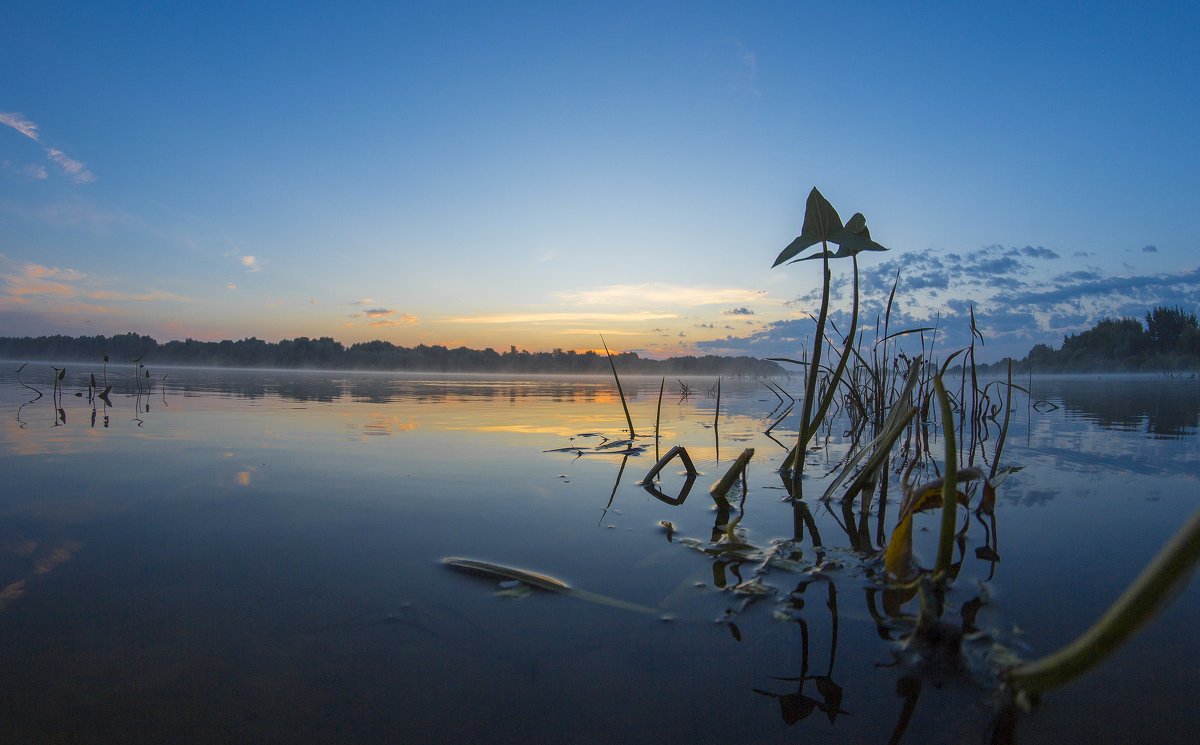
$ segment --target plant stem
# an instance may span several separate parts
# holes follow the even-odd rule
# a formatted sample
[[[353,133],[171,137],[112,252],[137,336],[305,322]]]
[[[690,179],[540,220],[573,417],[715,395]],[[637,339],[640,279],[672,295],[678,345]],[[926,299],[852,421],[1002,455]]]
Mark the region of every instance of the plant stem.
[[[1176,584],[1185,580],[1200,559],[1200,511],[1197,511],[1099,620],[1082,635],[1069,645],[1047,657],[1015,667],[1008,674],[1008,679],[1013,688],[1028,695],[1035,695],[1059,686],[1084,673],[1109,656],[1164,605]]]
[[[957,455],[951,406],[940,375],[934,379],[936,393],[940,401],[945,449],[945,470],[943,475],[942,498],[942,516],[935,574],[944,575],[949,569],[952,557],[954,530],[956,524],[957,504]]]

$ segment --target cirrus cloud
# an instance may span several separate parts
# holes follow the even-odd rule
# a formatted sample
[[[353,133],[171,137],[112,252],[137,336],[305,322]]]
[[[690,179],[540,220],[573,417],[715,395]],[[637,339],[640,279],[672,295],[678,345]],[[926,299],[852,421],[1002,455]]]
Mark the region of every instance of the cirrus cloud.
[[[96,177],[83,162],[70,157],[61,150],[43,144],[38,126],[22,114],[13,112],[0,112],[0,123],[11,128],[41,145],[47,158],[55,163],[78,185],[95,181]],[[23,171],[34,178],[43,179],[47,177],[45,169],[37,166],[26,166]]]

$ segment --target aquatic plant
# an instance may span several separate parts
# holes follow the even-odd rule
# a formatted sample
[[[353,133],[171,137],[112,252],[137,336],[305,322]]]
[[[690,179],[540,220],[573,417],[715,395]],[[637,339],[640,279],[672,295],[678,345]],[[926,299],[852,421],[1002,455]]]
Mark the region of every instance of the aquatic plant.
[[[814,186],[808,197],[802,233],[778,255],[773,265],[821,258],[823,271],[822,296],[810,361],[806,366],[805,389],[797,443],[790,458],[793,489],[799,495],[806,448],[820,426],[841,380],[853,348],[858,321],[859,295],[858,254],[864,250],[882,251],[887,249],[872,240],[862,213],[856,213],[843,225],[837,211]],[[825,331],[828,318],[831,283],[830,259],[851,257],[853,265],[853,305],[850,328],[844,340],[844,350],[826,386],[825,394],[815,412],[813,408],[821,366],[822,351],[825,345]],[[820,243],[821,252],[798,258],[799,254]],[[830,242],[839,246],[835,254],[829,250]]]
[[[636,434],[629,411],[619,376],[616,369],[612,354],[607,347],[601,334],[601,340],[610,364],[617,387],[624,413],[627,421],[630,438],[636,438]]]
[[[1156,556],[1099,620],[1075,640],[1060,650],[1043,658],[1015,666],[1002,675],[1021,704],[1026,704],[1041,693],[1060,686],[1081,675],[1102,662],[1166,605],[1178,587],[1190,579],[1200,559],[1200,510],[1198,510]]]

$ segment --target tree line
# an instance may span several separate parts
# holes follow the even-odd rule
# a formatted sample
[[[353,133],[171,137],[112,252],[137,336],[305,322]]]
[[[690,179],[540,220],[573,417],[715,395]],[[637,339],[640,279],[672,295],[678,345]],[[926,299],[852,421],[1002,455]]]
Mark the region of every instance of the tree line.
[[[593,352],[556,349],[550,352],[529,352],[512,346],[503,354],[492,349],[449,348],[440,345],[405,347],[379,340],[352,344],[349,348],[330,337],[284,339],[275,343],[253,338],[209,342],[190,339],[160,343],[150,336],[128,333],[111,336],[78,336],[0,337],[0,358],[24,361],[29,360],[98,362],[105,358],[115,363],[141,360],[144,364],[260,368],[304,368],[381,371],[612,374],[608,356]],[[643,358],[631,351],[612,355],[620,374],[768,376],[784,373],[776,363],[751,357],[683,356],[659,360]]]
[[[1195,313],[1188,313],[1181,307],[1159,306],[1148,312],[1143,320],[1135,318],[1104,319],[1087,331],[1065,336],[1061,348],[1056,350],[1045,344],[1035,345],[1024,359],[1013,362],[1014,370],[1031,370],[1040,372],[1110,371],[1114,372],[1167,371],[1187,370],[1200,368],[1200,326]],[[998,368],[1008,363],[1004,361],[987,367]]]

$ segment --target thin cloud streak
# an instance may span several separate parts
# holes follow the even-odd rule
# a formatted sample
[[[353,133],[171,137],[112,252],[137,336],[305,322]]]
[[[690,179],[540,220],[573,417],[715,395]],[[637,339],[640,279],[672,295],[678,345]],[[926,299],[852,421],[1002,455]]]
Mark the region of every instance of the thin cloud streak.
[[[638,322],[642,321],[680,318],[679,314],[644,311],[639,312],[619,313],[596,312],[592,313],[555,312],[490,315],[444,319],[448,322],[455,323],[499,324],[513,324],[528,323],[532,324],[555,323],[575,323],[587,321],[616,322]]]
[[[420,322],[418,317],[408,313],[404,313],[397,317],[393,318],[375,321],[368,325],[372,328],[378,328],[391,326],[408,325],[418,325]]]
[[[0,123],[10,127],[23,134],[36,142],[40,142],[36,124],[25,118],[19,113],[0,112]]]
[[[663,283],[643,283],[635,285],[613,285],[585,290],[562,291],[554,294],[558,300],[575,305],[625,305],[634,304],[681,308],[720,305],[744,304],[763,300],[766,291],[738,288],[723,288],[682,286]]]
[[[58,164],[67,175],[77,184],[89,183],[95,181],[96,177],[82,162],[70,157],[60,150],[43,144],[36,124],[19,113],[11,112],[0,112],[0,123],[10,127],[41,145],[48,159]],[[46,178],[45,170],[30,167],[26,169],[34,178]]]

